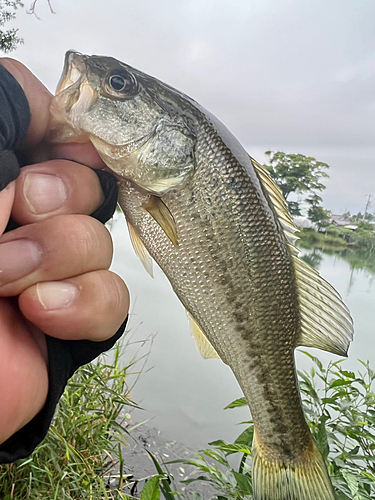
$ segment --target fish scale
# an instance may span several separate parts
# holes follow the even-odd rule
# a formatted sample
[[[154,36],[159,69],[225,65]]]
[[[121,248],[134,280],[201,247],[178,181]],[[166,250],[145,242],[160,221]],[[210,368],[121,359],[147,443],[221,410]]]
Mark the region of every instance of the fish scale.
[[[57,141],[90,139],[103,160],[119,179],[119,202],[125,214],[134,248],[148,271],[152,271],[151,257],[159,264],[188,312],[196,344],[204,357],[219,357],[231,367],[248,401],[254,423],[253,457],[253,500],[334,500],[335,496],[323,458],[319,452],[304,418],[294,362],[294,349],[299,345],[314,346],[345,356],[354,330],[350,315],[337,292],[300,258],[294,245],[296,229],[280,192],[263,167],[251,158],[229,131],[212,115],[189,97],[154,78],[112,58],[84,55],[71,51],[66,54],[63,74],[51,106],[53,139]]]

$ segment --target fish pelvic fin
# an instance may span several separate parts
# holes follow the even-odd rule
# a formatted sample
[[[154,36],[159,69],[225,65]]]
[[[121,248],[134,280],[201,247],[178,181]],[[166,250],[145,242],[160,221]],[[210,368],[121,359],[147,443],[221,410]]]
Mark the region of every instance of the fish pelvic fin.
[[[254,433],[253,450],[253,496],[254,500],[336,500],[332,485],[328,475],[327,469],[323,459],[313,439],[311,439],[311,444],[300,459],[287,462],[280,461],[274,458],[269,459],[257,440],[256,433]]]
[[[128,220],[127,223],[130,237],[134,250],[136,254],[140,259],[144,267],[150,276],[153,277],[153,263],[152,259],[150,255],[139,236],[134,227]]]
[[[197,349],[201,355],[205,359],[221,359],[219,355],[207,338],[199,326],[189,312],[186,311],[189,320],[191,332],[193,339]]]

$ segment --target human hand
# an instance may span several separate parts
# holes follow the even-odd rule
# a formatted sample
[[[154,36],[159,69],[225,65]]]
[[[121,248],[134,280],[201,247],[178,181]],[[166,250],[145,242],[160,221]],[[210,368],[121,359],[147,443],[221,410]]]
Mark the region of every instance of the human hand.
[[[48,360],[45,334],[62,339],[103,341],[113,336],[125,319],[129,306],[129,295],[124,282],[116,275],[108,270],[112,257],[112,245],[109,233],[101,223],[89,216],[103,203],[103,194],[98,177],[93,170],[82,163],[98,169],[104,166],[90,144],[50,146],[42,142],[48,127],[50,95],[41,83],[21,63],[4,58],[0,62],[9,70],[22,86],[29,102],[32,116],[26,139],[26,146],[31,158],[51,159],[23,167],[20,177],[0,193],[0,399],[1,403],[0,422],[0,445],[30,420],[44,407],[48,391]],[[4,234],[10,216],[21,226]],[[80,162],[55,159],[64,156]]]

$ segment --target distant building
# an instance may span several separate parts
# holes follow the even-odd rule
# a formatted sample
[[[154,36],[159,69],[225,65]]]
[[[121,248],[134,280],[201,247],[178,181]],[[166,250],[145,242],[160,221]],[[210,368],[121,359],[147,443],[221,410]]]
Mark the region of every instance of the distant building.
[[[332,214],[330,218],[330,223],[337,226],[343,226],[352,225],[352,224],[351,220],[347,218],[342,215],[336,215]]]
[[[292,217],[295,224],[297,227],[302,229],[307,228],[311,228],[315,230],[317,230],[318,229],[316,224],[310,221],[307,216],[303,215],[299,216]]]
[[[333,225],[354,231],[358,230],[358,225],[354,223],[343,215],[334,215],[332,214],[330,218],[330,223]]]

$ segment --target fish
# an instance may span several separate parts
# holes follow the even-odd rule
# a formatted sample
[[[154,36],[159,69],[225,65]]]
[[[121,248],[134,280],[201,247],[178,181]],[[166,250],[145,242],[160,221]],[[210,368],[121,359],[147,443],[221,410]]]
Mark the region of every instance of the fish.
[[[294,352],[298,346],[314,347],[346,357],[353,334],[353,323],[349,312],[337,291],[300,257],[296,245],[296,229],[280,191],[263,166],[250,156],[228,129],[214,116],[190,97],[157,79],[111,57],[85,55],[69,50],[65,57],[64,69],[51,105],[51,140],[57,142],[91,142],[107,166],[118,179],[120,205],[125,215],[134,249],[151,275],[154,260],[164,272],[188,314],[197,347],[205,358],[219,358],[231,368],[249,405],[254,425],[252,452],[253,495],[255,500],[334,500],[335,495],[325,461],[319,451],[304,416],[295,365]]]

